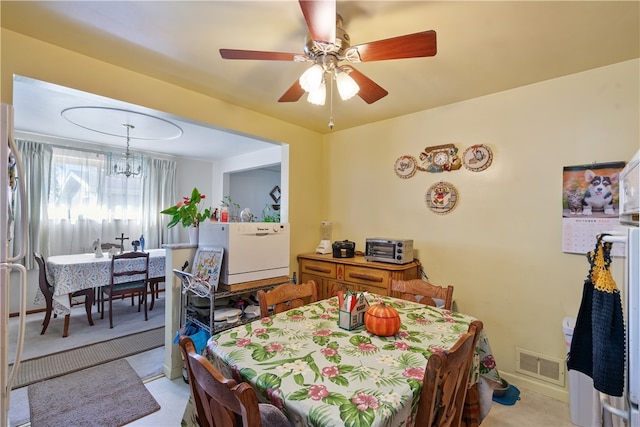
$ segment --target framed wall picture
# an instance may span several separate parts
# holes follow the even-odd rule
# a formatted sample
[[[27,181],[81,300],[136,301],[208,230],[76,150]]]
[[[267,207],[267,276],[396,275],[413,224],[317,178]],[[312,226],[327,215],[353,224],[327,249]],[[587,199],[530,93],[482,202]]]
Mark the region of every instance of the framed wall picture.
[[[192,274],[196,277],[209,283],[213,289],[217,289],[223,259],[224,251],[223,247],[199,247],[196,252],[192,269]]]

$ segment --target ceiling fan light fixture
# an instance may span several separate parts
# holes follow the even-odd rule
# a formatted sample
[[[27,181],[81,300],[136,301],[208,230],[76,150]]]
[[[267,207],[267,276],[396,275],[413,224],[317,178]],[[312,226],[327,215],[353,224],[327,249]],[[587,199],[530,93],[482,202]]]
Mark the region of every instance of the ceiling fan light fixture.
[[[337,89],[342,100],[347,100],[353,97],[358,93],[360,88],[353,78],[349,76],[347,72],[339,69],[335,75]]]
[[[323,82],[324,69],[320,64],[315,64],[307,69],[301,76],[299,80],[300,85],[302,89],[309,93],[317,89]]]
[[[307,99],[308,102],[312,104],[321,106],[325,104],[326,96],[326,84],[323,80],[318,88],[314,90],[309,92]]]

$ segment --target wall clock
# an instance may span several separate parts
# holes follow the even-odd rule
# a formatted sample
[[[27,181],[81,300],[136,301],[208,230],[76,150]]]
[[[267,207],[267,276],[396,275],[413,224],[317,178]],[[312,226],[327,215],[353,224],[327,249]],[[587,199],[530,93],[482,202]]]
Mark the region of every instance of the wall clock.
[[[405,155],[398,158],[395,163],[394,168],[396,175],[401,178],[406,179],[412,177],[415,173],[417,169],[417,161],[413,156]]]
[[[447,182],[440,181],[440,182],[433,184],[427,191],[425,200],[428,207],[432,212],[439,214],[446,214],[452,211],[456,206],[459,198],[457,189],[451,184]]]
[[[464,166],[470,171],[477,172],[485,170],[491,165],[492,159],[492,152],[490,148],[483,144],[478,144],[469,147],[465,150],[462,157]]]
[[[460,169],[462,163],[457,154],[458,148],[453,144],[444,144],[442,145],[426,147],[423,153],[420,154],[420,158],[423,164],[418,168],[424,171],[437,173],[438,172],[455,170]]]

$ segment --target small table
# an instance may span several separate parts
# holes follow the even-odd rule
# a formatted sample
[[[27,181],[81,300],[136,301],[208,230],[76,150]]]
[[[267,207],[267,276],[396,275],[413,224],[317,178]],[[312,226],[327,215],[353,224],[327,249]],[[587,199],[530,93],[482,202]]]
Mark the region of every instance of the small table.
[[[68,294],[84,289],[108,286],[110,282],[111,258],[107,255],[101,258],[96,258],[94,253],[77,254],[54,256],[49,257],[46,261],[47,276],[50,283],[54,288],[53,300],[54,304],[54,314],[63,315],[70,313],[70,306]],[[153,279],[157,282],[165,278],[165,249],[152,249],[147,251],[149,255],[149,282]],[[35,304],[44,301],[42,293],[37,291]]]
[[[308,425],[329,426],[341,425],[358,426],[413,426],[428,357],[437,349],[450,349],[467,330],[474,318],[464,314],[389,297],[369,294],[370,304],[381,301],[398,309],[403,327],[396,336],[383,338],[369,334],[364,327],[349,331],[337,326],[338,308],[337,298],[330,298],[228,330],[211,337],[205,351],[207,357],[224,375],[250,382],[259,394],[260,399],[274,404],[282,409],[294,426]],[[483,384],[486,390],[477,390],[481,393],[493,392],[488,382],[480,381],[480,376],[498,383],[500,379],[487,337],[483,329],[476,348],[471,382]],[[184,421],[190,422],[187,410]]]

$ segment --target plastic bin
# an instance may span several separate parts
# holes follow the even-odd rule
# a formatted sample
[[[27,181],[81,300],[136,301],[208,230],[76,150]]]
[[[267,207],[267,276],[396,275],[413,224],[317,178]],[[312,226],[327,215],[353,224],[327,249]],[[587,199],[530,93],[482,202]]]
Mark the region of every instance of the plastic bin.
[[[573,424],[583,427],[600,427],[602,424],[602,410],[599,399],[599,394],[593,386],[593,380],[583,373],[573,370],[568,371],[570,407],[570,417]],[[575,325],[576,319],[572,317],[565,317],[562,323],[566,346],[567,353],[569,353]]]

